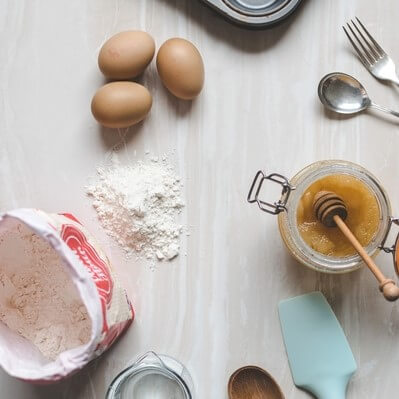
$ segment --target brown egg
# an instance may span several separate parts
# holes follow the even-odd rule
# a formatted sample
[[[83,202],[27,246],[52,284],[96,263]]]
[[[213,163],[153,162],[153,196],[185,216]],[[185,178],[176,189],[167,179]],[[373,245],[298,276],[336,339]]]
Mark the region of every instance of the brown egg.
[[[150,92],[143,86],[133,82],[122,81],[109,83],[100,88],[96,93],[92,99],[91,108],[93,115],[98,122],[104,126],[112,128],[126,128],[139,122],[145,118],[151,109],[152,103],[152,98]]]
[[[153,39],[148,33],[141,31],[125,31],[112,36],[102,47],[99,54],[98,61],[99,68],[106,77],[112,79],[128,79],[133,78],[141,74],[151,61],[155,52],[155,43]]]
[[[159,49],[156,60],[158,72],[163,83],[170,92],[179,98],[188,100],[196,97],[201,92],[204,82],[204,66],[202,58],[196,47],[190,42],[184,39],[178,38],[173,38],[166,41]]]

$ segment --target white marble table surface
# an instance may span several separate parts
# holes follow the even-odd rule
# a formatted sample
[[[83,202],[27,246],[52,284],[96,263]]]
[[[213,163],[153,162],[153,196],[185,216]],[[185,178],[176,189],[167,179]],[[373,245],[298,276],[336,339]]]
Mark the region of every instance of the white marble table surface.
[[[72,211],[98,236],[113,261],[134,303],[137,317],[131,329],[113,349],[66,382],[51,387],[34,387],[0,373],[0,399],[101,399],[114,376],[138,356],[150,349],[172,355],[186,364],[194,379],[198,399],[225,399],[228,376],[241,365],[256,364],[269,370],[280,383],[287,399],[298,399],[310,397],[294,387],[281,337],[276,308],[280,299],[320,289],[328,298],[347,335],[360,369],[349,386],[348,398],[388,399],[398,396],[399,307],[385,302],[377,290],[375,281],[366,269],[344,276],[321,275],[300,266],[285,252],[274,217],[261,214],[245,200],[252,176],[260,168],[291,176],[304,166],[316,160],[338,158],[360,163],[380,178],[390,195],[395,213],[399,213],[399,130],[397,121],[372,113],[350,118],[334,117],[323,110],[316,96],[317,83],[324,74],[338,69],[359,77],[375,101],[399,109],[399,89],[378,83],[354,57],[340,26],[352,16],[359,16],[399,63],[398,35],[399,5],[396,0],[306,1],[293,17],[273,30],[252,32],[235,27],[196,0],[0,0],[0,208],[34,207],[53,212]],[[145,158],[146,149],[153,155],[168,154],[183,179],[186,205],[181,221],[190,227],[191,235],[182,237],[182,255],[171,264],[161,264],[152,272],[145,262],[126,261],[121,252],[102,231],[83,189],[96,167],[107,161],[115,145],[125,163]],[[112,34],[125,29],[142,29],[152,33],[158,45],[172,35],[191,39],[202,52],[206,67],[206,84],[201,97],[191,104],[174,99],[164,90],[157,76],[154,61],[142,80],[153,93],[154,103],[150,118],[126,133],[126,146],[121,146],[119,133],[99,127],[90,114],[90,97],[104,81],[95,63],[99,47]],[[389,255],[379,255],[378,261],[389,275],[394,275]]]

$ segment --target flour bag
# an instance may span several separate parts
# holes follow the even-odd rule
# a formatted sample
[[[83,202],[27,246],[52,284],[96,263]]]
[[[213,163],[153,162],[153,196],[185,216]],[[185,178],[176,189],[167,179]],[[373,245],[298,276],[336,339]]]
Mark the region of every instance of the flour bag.
[[[134,317],[134,312],[130,302],[116,277],[108,259],[93,238],[72,214],[49,214],[35,209],[21,209],[0,214],[0,365],[9,375],[35,383],[49,383],[58,381],[79,370],[110,347],[132,322]]]

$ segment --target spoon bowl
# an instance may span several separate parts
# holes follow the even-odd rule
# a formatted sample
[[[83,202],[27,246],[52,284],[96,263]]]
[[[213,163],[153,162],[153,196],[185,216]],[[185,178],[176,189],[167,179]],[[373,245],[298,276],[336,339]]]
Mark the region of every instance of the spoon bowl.
[[[276,381],[275,381],[271,375],[261,368],[254,366],[246,366],[235,371],[231,376],[228,385],[228,393],[230,399],[284,399],[284,395]]]
[[[320,100],[327,109],[342,114],[354,114],[362,111],[368,108],[373,108],[392,115],[399,117],[399,112],[390,109],[372,102],[365,89],[359,81],[353,77],[347,74],[338,72],[334,72],[323,77],[318,86],[318,93]]]
[[[360,82],[350,75],[335,72],[327,75],[320,81],[318,89],[318,94],[321,101],[327,108],[335,112],[345,114],[353,114],[364,110],[371,105],[371,101],[365,89]]]

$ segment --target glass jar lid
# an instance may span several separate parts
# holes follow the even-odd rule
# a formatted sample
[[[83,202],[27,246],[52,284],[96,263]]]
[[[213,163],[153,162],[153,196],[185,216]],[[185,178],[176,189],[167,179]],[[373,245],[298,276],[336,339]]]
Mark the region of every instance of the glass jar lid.
[[[106,399],[148,399],[152,398],[163,399],[193,399],[193,383],[190,375],[185,367],[178,361],[166,355],[159,355],[151,351],[142,356],[131,366],[122,371],[112,382],[109,387],[106,395]]]

